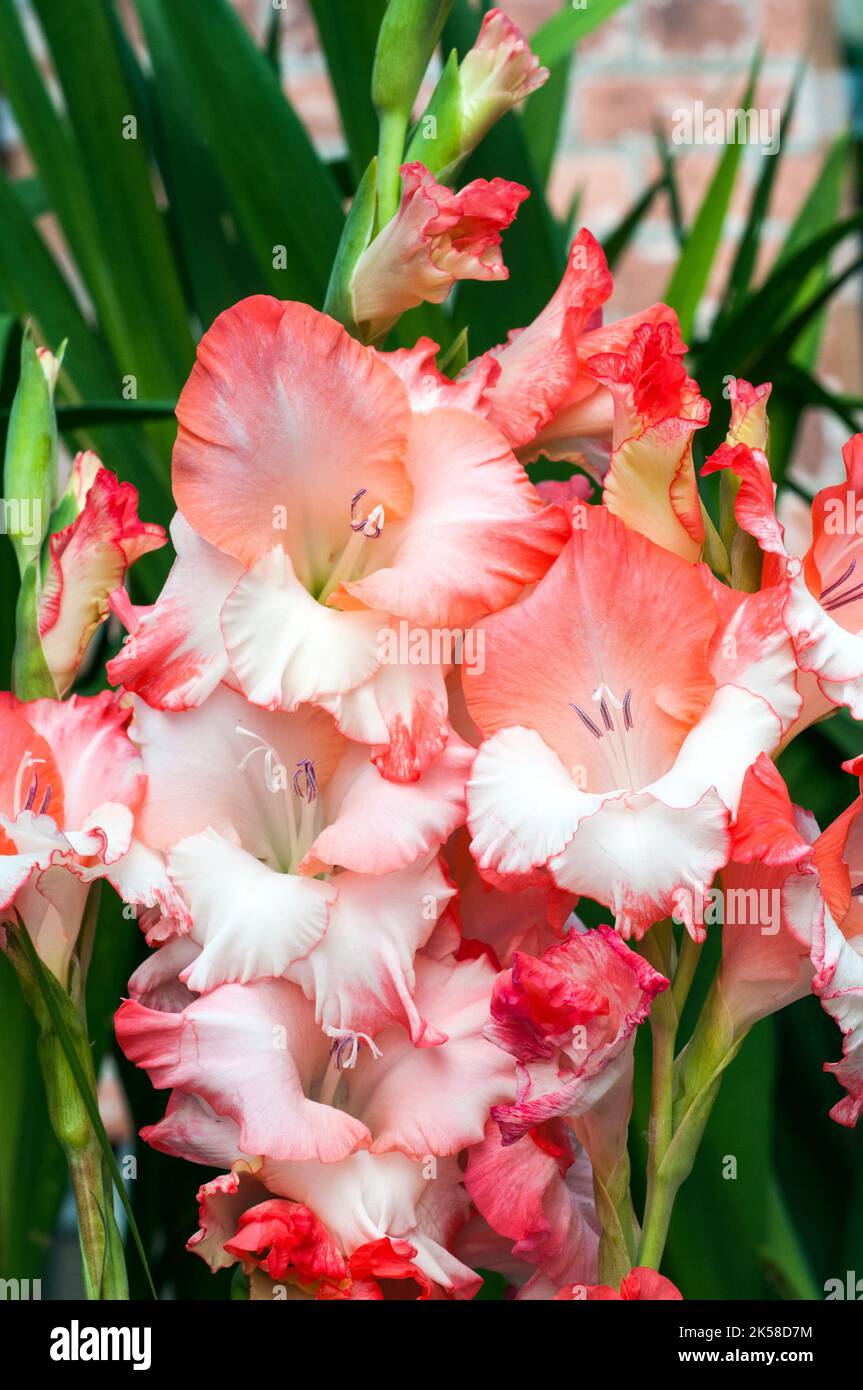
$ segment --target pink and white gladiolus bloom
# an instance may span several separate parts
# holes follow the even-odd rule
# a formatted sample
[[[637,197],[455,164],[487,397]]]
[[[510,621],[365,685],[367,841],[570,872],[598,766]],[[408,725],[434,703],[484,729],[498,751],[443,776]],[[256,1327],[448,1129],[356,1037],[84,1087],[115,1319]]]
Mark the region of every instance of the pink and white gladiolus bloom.
[[[350,294],[354,317],[369,342],[380,339],[401,314],[425,301],[437,304],[445,300],[458,280],[505,280],[509,276],[501,253],[501,234],[514,220],[520,203],[530,195],[525,187],[499,179],[477,179],[456,193],[436,181],[422,164],[414,163],[401,166],[402,194],[398,212],[359,257],[351,279]]]
[[[140,521],[137,514],[138,494],[133,485],[119,481],[91,451],[76,454],[65,493],[57,512],[71,517],[67,524],[50,536],[47,543],[48,563],[38,602],[39,634],[45,659],[60,698],[70,690],[95,630],[109,614],[109,595],[121,585],[130,566],[144,554],[165,544],[167,538],[161,526]]]
[[[140,841],[138,819],[146,781],[140,757],[126,733],[131,714],[111,692],[89,698],[74,696],[62,703],[45,698],[25,703],[4,692],[0,697],[0,729],[4,751],[3,776],[0,785],[0,936],[5,942],[5,930],[20,920],[30,934],[41,960],[64,986],[82,922],[89,886],[95,879],[107,879],[127,903],[157,909],[183,922],[186,910],[167,879],[161,857]]]
[[[602,326],[602,307],[612,294],[613,283],[602,248],[590,232],[583,228],[573,240],[563,280],[547,305],[530,325],[511,331],[508,340],[469,364],[458,381],[477,379],[484,383],[478,407],[505,436],[520,459],[527,464],[542,456],[554,460],[578,463],[600,480],[608,468],[615,427],[615,400],[602,376],[603,355],[624,353],[638,329],[654,330],[665,324],[669,332],[669,350],[682,357],[684,350],[675,313],[666,305],[656,304],[641,313]],[[593,370],[594,358],[601,370]]]
[[[474,754],[454,733],[418,782],[401,784],[386,780],[369,758],[369,749],[346,738],[326,711],[307,705],[292,712],[261,710],[222,686],[199,709],[162,713],[137,700],[135,730],[149,782],[140,821],[147,842],[165,856],[171,881],[187,906],[190,954],[180,977],[192,992],[206,992],[225,984],[279,977],[296,981],[315,1006],[315,1018],[332,1035],[373,1035],[390,1024],[402,1025],[425,1046],[441,1039],[414,1005],[414,954],[426,943],[454,891],[439,862],[439,848],[465,818],[464,786]],[[167,940],[172,926],[159,922],[150,940]]]
[[[845,706],[856,720],[863,717],[863,520],[858,513],[858,500],[863,494],[863,435],[856,435],[842,448],[846,481],[820,490],[811,506],[811,541],[801,558],[790,553],[776,512],[775,489],[764,450],[744,443],[723,445],[706,463],[704,473],[729,469],[739,480],[734,513],[740,528],[756,539],[763,553],[762,589],[787,583],[787,595],[782,618],[794,644],[804,705],[794,734],[838,706]]]
[[[484,15],[477,39],[460,64],[461,125],[463,149],[469,150],[475,147],[491,127],[509,111],[542,86],[550,74],[533,53],[523,33],[500,9],[494,8]]]
[[[309,701],[332,711],[346,735],[372,746],[382,771],[402,781],[418,777],[448,738],[445,666],[388,662],[386,636],[402,621],[439,631],[465,628],[504,605],[543,574],[567,537],[568,524],[558,508],[544,505],[501,435],[484,419],[463,409],[414,402],[400,375],[380,355],[356,342],[334,321],[306,306],[258,296],[223,313],[202,339],[195,368],[178,404],[179,431],[173,462],[174,492],[180,511],[171,532],[179,555],[161,598],[152,609],[134,612],[120,599],[132,630],[128,645],[109,666],[109,675],[160,708],[178,710],[199,704],[222,681],[240,690],[254,705],[290,711]]]
[[[760,753],[774,751],[799,711],[793,648],[781,621],[782,591],[747,596],[720,585],[707,572],[628,529],[603,506],[586,507],[554,567],[527,597],[484,623],[486,670],[464,684],[468,708],[486,736],[474,763],[468,787],[468,819],[476,863],[489,881],[523,886],[549,876],[559,888],[593,898],[613,910],[619,933],[639,937],[689,896],[685,919],[690,933],[703,937],[698,888],[708,886],[729,857],[731,826],[747,769]]]
[[[517,1059],[519,1084],[515,1103],[497,1106],[493,1111],[504,1144],[514,1144],[536,1126],[556,1117],[571,1117],[575,1132],[589,1153],[595,1170],[608,1174],[624,1151],[632,1101],[633,1052],[637,1027],[648,1016],[653,999],[669,985],[648,962],[625,945],[609,926],[584,932],[571,931],[561,944],[553,946],[538,960],[517,951],[511,968],[496,980],[486,1036]]]

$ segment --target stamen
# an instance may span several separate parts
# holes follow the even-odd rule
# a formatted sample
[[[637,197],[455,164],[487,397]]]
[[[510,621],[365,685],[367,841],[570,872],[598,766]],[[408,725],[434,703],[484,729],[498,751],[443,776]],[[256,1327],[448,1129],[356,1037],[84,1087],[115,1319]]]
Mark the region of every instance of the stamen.
[[[614,731],[614,726],[605,699],[600,700],[599,707],[603,722],[607,731]]]
[[[36,791],[36,783],[31,787],[27,805],[22,808],[21,801],[23,793],[24,778],[27,770],[39,764],[43,764],[45,760],[41,758],[33,758],[30,750],[26,750],[21,759],[17,770],[13,796],[13,816],[17,816],[24,809],[31,810]]]
[[[583,709],[570,701],[570,705],[588,729],[597,739],[601,739],[603,735],[600,729]]]
[[[843,574],[829,586],[821,592],[820,598],[821,602],[834,590],[838,588],[849,578],[856,568],[856,559],[854,559]]]
[[[331,1048],[331,1054],[335,1059],[336,1067],[339,1071],[355,1067],[359,1053],[359,1045],[361,1041],[367,1043],[374,1059],[378,1059],[383,1055],[369,1035],[349,1029],[340,1029],[329,1026],[323,1031],[333,1040]]]
[[[24,811],[31,811],[34,803],[38,785],[38,777],[34,777],[32,784],[29,791],[27,799],[23,808]]]
[[[851,897],[863,897],[863,883],[857,885],[851,889]]]
[[[827,612],[832,612],[850,603],[854,602],[863,595],[863,583],[859,583],[853,588],[845,594],[837,594],[831,599],[829,603],[822,605]]]
[[[366,489],[362,488],[352,497],[350,510],[351,518],[351,529],[355,532],[360,532],[369,539],[377,539],[381,534],[384,527],[385,515],[383,507],[378,503],[366,517],[355,520],[355,511],[357,504],[366,493]]]
[[[46,813],[52,797],[52,788],[49,784],[47,788],[38,814],[41,815]]]
[[[296,770],[293,776],[292,783],[295,794],[310,804],[316,799],[318,792],[314,760],[303,758],[296,763]]]
[[[631,710],[632,690],[628,689],[624,697],[623,706],[624,726],[626,730],[632,729],[634,725]]]

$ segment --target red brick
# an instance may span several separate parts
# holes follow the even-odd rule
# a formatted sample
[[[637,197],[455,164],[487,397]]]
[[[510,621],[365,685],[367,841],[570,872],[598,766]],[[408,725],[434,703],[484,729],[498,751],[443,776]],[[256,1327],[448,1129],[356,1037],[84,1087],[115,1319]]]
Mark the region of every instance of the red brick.
[[[691,55],[693,59],[740,50],[740,46],[751,43],[751,25],[746,14],[755,7],[742,5],[738,0],[713,0],[707,4],[702,0],[650,0],[644,7],[644,30],[652,50],[662,54]]]
[[[626,156],[604,152],[566,154],[560,156],[556,162],[550,188],[550,199],[555,214],[561,218],[567,216],[577,189],[582,191],[578,217],[579,223],[595,230],[599,226],[603,231],[620,219],[623,210],[635,201],[636,194],[631,185],[629,160]]]
[[[329,77],[322,73],[299,73],[289,76],[285,84],[289,96],[316,144],[330,144],[343,141],[339,114]]]
[[[758,23],[758,37],[764,44],[768,55],[781,54],[795,55],[805,51],[809,60],[815,67],[838,66],[839,59],[832,0],[762,0],[756,8]]]

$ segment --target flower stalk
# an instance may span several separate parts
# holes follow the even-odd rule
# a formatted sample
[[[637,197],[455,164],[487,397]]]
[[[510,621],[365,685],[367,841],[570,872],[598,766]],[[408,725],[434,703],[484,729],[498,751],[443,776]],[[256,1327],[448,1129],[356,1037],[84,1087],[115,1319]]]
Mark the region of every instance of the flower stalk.
[[[639,1264],[658,1269],[663,1254],[677,1193],[691,1172],[718,1092],[724,1070],[736,1056],[746,1034],[737,1035],[715,978],[691,1039],[678,1057],[674,1059],[674,1045],[680,1017],[673,989],[656,1000],[651,1021],[654,1050],[649,1163],[645,1218],[638,1258]],[[678,968],[691,978],[693,951],[690,947],[685,960],[682,952]],[[685,999],[686,988],[682,985],[677,999]]]
[[[76,1205],[85,1293],[88,1300],[128,1299],[128,1286],[122,1241],[113,1211],[113,1184],[91,1116],[98,1092],[86,1019],[85,978],[77,956],[71,962],[67,989],[39,961],[23,922],[8,934],[8,953],[39,1028],[38,1052],[51,1126],[65,1156]],[[98,909],[98,884],[90,892],[79,940],[88,948]],[[92,1103],[88,1107],[81,1084],[86,1086]]]

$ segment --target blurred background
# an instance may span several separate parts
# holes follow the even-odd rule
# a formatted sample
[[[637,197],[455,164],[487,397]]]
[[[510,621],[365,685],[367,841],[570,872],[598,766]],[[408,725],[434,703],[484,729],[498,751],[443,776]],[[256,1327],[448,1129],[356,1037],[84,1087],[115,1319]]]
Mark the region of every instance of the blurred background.
[[[368,82],[384,0],[0,0],[0,434],[15,390],[21,327],[31,320],[39,343],[69,342],[57,396],[63,455],[88,446],[141,490],[141,517],[168,524],[173,410],[201,333],[220,310],[248,293],[265,292],[321,305],[349,199],[377,143]],[[552,78],[519,115],[505,117],[471,158],[463,178],[502,176],[528,184],[533,194],[504,238],[506,285],[462,285],[450,304],[406,315],[391,345],[428,333],[447,348],[467,326],[472,357],[539,313],[559,281],[573,228],[584,223],[601,239],[615,274],[612,319],[664,298],[678,310],[691,353],[689,365],[714,409],[697,446],[703,458],[726,428],[725,374],[773,381],[771,461],[786,522],[804,525],[813,490],[841,476],[840,446],[863,420],[861,341],[861,111],[863,107],[863,7],[858,0],[511,0],[502,7],[529,33]],[[839,1088],[821,1069],[840,1049],[835,1027],[809,998],[756,1027],[725,1079],[696,1169],[678,1200],[664,1270],[691,1298],[823,1298],[827,1279],[863,1278],[863,1138],[827,1118]],[[148,1150],[134,1135],[163,1111],[165,1099],[114,1052],[110,1018],[146,946],[115,900],[105,893],[88,989],[89,1023],[102,1070],[102,1104],[161,1297],[229,1298],[229,1274],[214,1276],[182,1247],[196,1227],[195,1188],[213,1174]],[[43,1297],[74,1295],[79,1288],[74,1223],[61,1157],[47,1126],[32,1025],[6,961],[0,956],[0,1276],[43,1278]],[[842,713],[798,739],[779,764],[795,797],[828,825],[856,790],[838,763],[861,750],[857,727]],[[778,151],[768,156],[755,146],[674,143],[675,117],[696,106],[782,112]],[[11,547],[0,535],[0,686],[7,686],[17,579]],[[456,0],[441,50],[469,48],[486,5]],[[153,601],[171,560],[167,548],[136,565],[131,587],[136,602]],[[122,634],[110,623],[101,632],[78,690],[97,691]],[[646,1117],[637,1112],[632,1129],[633,1167],[643,1169]],[[133,1250],[129,1273],[137,1296],[146,1289]],[[562,467],[539,462],[533,476],[560,476]],[[490,1280],[483,1297],[501,1297],[500,1281]]]

